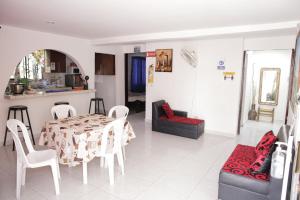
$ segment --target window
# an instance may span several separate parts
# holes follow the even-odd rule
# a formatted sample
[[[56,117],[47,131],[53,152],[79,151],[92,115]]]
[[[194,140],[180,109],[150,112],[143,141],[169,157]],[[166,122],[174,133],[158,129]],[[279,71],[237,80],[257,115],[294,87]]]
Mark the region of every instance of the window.
[[[47,50],[38,50],[24,57],[18,65],[15,72],[15,77],[18,78],[22,79],[22,78],[34,80],[35,79],[42,79],[42,74],[45,66],[49,59],[47,59]]]

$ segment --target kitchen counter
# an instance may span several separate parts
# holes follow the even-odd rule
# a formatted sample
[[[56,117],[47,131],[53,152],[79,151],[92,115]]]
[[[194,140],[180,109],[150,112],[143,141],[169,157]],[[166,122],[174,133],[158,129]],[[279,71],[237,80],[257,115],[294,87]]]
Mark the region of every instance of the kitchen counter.
[[[57,96],[66,95],[84,94],[85,93],[95,93],[96,90],[94,89],[90,89],[88,90],[74,90],[70,91],[56,92],[52,92],[48,93],[44,92],[39,92],[32,94],[13,95],[4,95],[5,100],[6,99],[13,100],[25,99],[41,97]]]

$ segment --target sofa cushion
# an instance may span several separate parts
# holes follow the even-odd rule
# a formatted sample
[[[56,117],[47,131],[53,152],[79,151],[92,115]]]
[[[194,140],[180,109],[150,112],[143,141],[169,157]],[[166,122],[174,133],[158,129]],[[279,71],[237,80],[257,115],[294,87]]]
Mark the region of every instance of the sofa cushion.
[[[170,107],[168,103],[163,103],[162,105],[162,109],[163,109],[165,113],[168,118],[172,118],[174,116],[174,112],[173,111]]]
[[[269,173],[271,164],[272,155],[275,150],[275,145],[274,143],[267,154],[265,150],[262,154],[258,154],[256,159],[252,164],[249,169],[251,173],[255,174],[256,173],[262,173],[264,172]]]
[[[254,174],[250,173],[249,169],[252,163],[256,160],[257,155],[256,157],[255,147],[243,145],[239,144],[240,145],[237,145],[235,149],[224,165],[222,169],[223,172],[226,172],[254,179],[262,181],[269,181],[269,174],[267,173],[260,173]]]
[[[204,120],[197,119],[184,117],[180,116],[174,116],[176,115],[172,116],[174,117],[168,118],[165,116],[161,116],[160,119],[165,120],[171,121],[174,122],[187,124],[196,125],[203,123],[204,123]]]
[[[257,156],[262,154],[265,155],[269,153],[270,151],[270,149],[275,142],[276,142],[277,138],[273,133],[273,131],[270,131],[266,133],[261,139],[255,148],[255,153],[256,151]]]

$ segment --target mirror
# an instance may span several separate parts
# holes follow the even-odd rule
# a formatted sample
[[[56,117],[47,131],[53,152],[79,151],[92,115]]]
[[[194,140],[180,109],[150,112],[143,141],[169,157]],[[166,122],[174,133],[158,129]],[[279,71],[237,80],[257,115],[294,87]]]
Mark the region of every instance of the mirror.
[[[259,104],[270,105],[277,105],[278,103],[279,84],[280,82],[280,72],[281,72],[280,68],[262,68],[260,72],[260,79],[259,98]]]

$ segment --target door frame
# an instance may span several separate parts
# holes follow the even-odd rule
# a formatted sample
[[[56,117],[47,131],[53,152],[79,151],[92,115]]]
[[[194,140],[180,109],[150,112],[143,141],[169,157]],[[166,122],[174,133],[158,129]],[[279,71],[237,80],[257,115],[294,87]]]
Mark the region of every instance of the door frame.
[[[128,106],[128,61],[129,53],[125,53],[124,55],[125,63],[125,74],[124,72],[125,76],[125,106],[129,107]]]
[[[241,73],[242,73],[241,81],[240,98],[239,102],[240,102],[239,108],[238,121],[237,133],[239,136],[241,127],[242,112],[244,100],[244,91],[246,72],[247,58],[246,60],[247,53],[246,49],[244,52],[243,50],[243,64]]]
[[[243,56],[243,61],[242,72],[241,84],[240,101],[238,119],[238,123],[237,132],[238,136],[240,134],[241,124],[241,120],[242,110],[244,105],[243,104],[244,93],[245,87],[244,89],[245,84],[245,80],[247,67],[247,63],[246,63],[248,59],[246,59],[246,55],[247,51],[252,51],[250,50],[245,50]],[[284,124],[287,124],[288,117],[289,111],[290,99],[292,91],[293,79],[294,69],[295,65],[294,60],[295,53],[295,49],[291,49],[292,51],[291,58],[290,73],[289,78],[289,82],[287,100],[286,112],[285,117]],[[254,49],[253,51],[255,51]],[[259,51],[258,49],[257,51]]]

